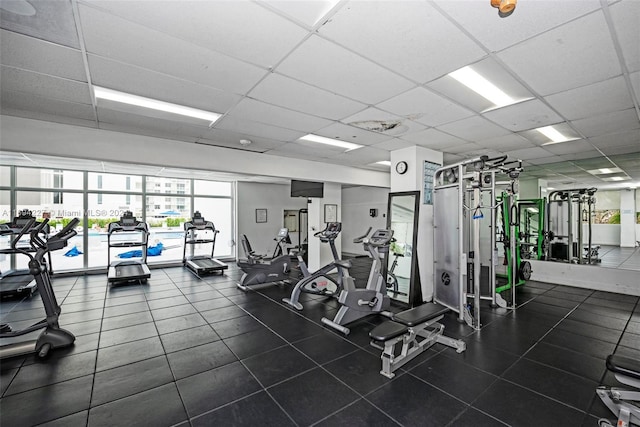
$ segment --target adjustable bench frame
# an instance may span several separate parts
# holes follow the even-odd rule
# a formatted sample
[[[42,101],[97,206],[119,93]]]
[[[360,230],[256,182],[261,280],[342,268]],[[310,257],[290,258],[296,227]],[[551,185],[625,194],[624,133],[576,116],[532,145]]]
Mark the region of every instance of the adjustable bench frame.
[[[631,422],[635,425],[640,425],[640,407],[631,402],[640,402],[640,362],[634,359],[627,358],[622,356],[611,355],[607,358],[606,365],[608,370],[613,372],[617,380],[624,384],[634,387],[637,390],[628,390],[611,387],[600,386],[596,390],[596,392],[603,402],[618,418],[616,427],[629,427]],[[614,426],[607,419],[602,419],[598,421],[600,426]]]
[[[386,322],[376,327],[369,334],[372,339],[371,345],[382,350],[382,369],[380,373],[389,378],[393,378],[395,371],[416,357],[434,344],[440,343],[456,349],[458,353],[465,351],[466,345],[464,341],[444,336],[444,325],[438,323],[450,309],[437,304],[426,304],[391,316],[392,321]],[[396,347],[401,344],[401,351],[396,355]],[[384,343],[383,347],[378,343]]]

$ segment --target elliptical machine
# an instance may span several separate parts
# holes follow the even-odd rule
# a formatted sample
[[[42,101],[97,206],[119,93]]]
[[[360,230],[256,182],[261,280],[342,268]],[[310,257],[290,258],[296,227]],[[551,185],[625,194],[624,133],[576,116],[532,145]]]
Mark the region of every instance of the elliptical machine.
[[[249,288],[256,289],[263,288],[284,281],[288,282],[293,278],[297,280],[297,276],[294,272],[295,257],[284,253],[283,244],[291,242],[287,228],[282,228],[275,239],[276,245],[272,258],[267,258],[254,252],[246,236],[242,235],[241,240],[247,259],[237,261],[237,265],[241,268],[244,273],[237,287],[246,292]],[[306,265],[302,262],[300,268],[303,274],[307,274]]]
[[[329,243],[334,260],[330,263],[311,274],[305,276],[295,285],[289,298],[284,298],[282,301],[290,305],[298,310],[302,310],[303,307],[299,300],[301,292],[326,296],[334,296],[339,294],[344,287],[351,289],[354,285],[353,278],[349,276],[348,270],[351,266],[350,260],[340,260],[335,245],[335,241],[341,230],[341,222],[331,222],[326,224],[325,229],[315,233],[314,236],[319,238],[322,243]],[[334,278],[328,274],[334,270],[337,270],[337,277]]]
[[[28,334],[38,330],[44,329],[37,339],[9,344],[0,347],[0,359],[23,355],[35,352],[41,358],[47,357],[50,349],[72,345],[76,337],[70,332],[60,328],[58,321],[61,309],[57,302],[44,257],[50,252],[64,248],[68,240],[77,234],[75,227],[79,222],[79,218],[74,218],[57,234],[45,241],[39,235],[50,220],[44,219],[37,227],[33,227],[35,219],[31,220],[21,231],[21,235],[30,230],[31,244],[37,248],[35,255],[31,255],[28,251],[18,250],[30,258],[29,269],[34,278],[45,309],[46,318],[22,330],[14,331],[6,324],[1,325],[0,338],[11,338]]]
[[[367,281],[366,288],[345,288],[341,291],[338,301],[341,305],[333,320],[322,317],[322,323],[348,335],[350,331],[345,325],[375,313],[381,313],[389,308],[390,300],[387,294],[387,287],[382,270],[386,257],[389,252],[389,247],[393,234],[393,230],[378,229],[368,238],[371,226],[364,235],[354,239],[354,243],[362,243],[364,248],[372,259],[372,263],[369,276]]]

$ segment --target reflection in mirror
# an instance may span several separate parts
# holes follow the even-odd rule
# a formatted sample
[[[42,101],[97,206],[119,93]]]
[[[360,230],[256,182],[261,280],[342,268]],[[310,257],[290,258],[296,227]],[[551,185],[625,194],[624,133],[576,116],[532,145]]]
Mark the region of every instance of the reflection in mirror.
[[[417,260],[415,254],[417,240],[416,235],[417,228],[419,192],[404,192],[400,193],[390,193],[389,197],[387,227],[394,231],[394,238],[391,244],[387,264],[387,290],[390,298],[410,306],[419,298],[419,280],[417,272]]]

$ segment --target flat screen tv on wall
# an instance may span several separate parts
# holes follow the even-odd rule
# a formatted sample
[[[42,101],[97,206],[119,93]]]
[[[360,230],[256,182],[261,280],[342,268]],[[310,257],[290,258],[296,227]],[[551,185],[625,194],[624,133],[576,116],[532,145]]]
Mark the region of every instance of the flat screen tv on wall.
[[[307,197],[322,198],[323,196],[324,184],[321,182],[313,182],[307,181],[291,180],[291,197]]]

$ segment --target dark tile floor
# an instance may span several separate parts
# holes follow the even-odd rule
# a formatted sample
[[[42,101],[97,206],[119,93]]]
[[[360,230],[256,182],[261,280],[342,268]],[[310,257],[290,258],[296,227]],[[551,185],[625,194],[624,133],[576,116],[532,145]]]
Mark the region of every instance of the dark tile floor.
[[[484,327],[478,332],[458,323],[452,314],[445,319],[446,334],[464,339],[468,349],[461,354],[437,344],[400,370],[392,381],[380,375],[379,351],[368,345],[368,332],[382,319],[373,316],[357,323],[347,338],[320,325],[321,316],[331,317],[338,307],[335,301],[304,296],[305,311],[297,312],[279,302],[291,289],[285,285],[244,293],[235,287],[241,273],[232,266],[225,275],[198,278],[181,267],[154,270],[147,285],[108,286],[105,275],[54,278],[55,289],[62,306],[61,324],[78,336],[74,348],[56,350],[48,360],[41,361],[31,356],[2,361],[0,372],[0,424],[4,427],[39,425],[80,426],[289,426],[390,426],[597,425],[597,417],[610,416],[593,391],[601,383],[612,384],[616,381],[606,372],[604,358],[613,352],[640,358],[640,309],[639,298],[533,282],[518,289],[520,306],[516,311],[483,308]],[[30,300],[1,302],[2,319],[20,328],[43,316],[41,300],[36,296]],[[366,278],[368,258],[354,259],[353,276]]]

